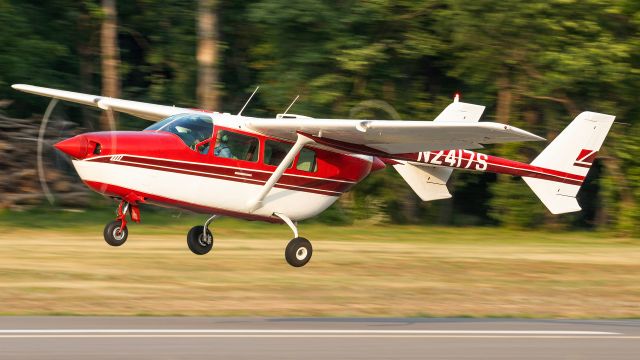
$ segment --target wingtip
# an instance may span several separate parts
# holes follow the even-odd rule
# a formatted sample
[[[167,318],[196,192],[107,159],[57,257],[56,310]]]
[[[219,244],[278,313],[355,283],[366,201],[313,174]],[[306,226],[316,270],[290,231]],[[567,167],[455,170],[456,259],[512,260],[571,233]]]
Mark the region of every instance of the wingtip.
[[[517,138],[513,141],[545,141],[546,139],[527,131],[511,125],[499,123],[482,122],[478,124],[482,124],[498,131],[505,132],[509,134],[512,134]]]
[[[528,132],[527,131],[527,135],[532,138],[532,141],[546,141],[546,138],[542,137],[532,133]]]
[[[27,87],[28,89],[29,85],[23,84],[14,84],[10,86],[15,90],[22,91],[24,91]]]
[[[524,141],[546,141],[546,139],[542,137],[527,131],[511,126],[505,125],[508,126],[508,130],[509,130],[517,134],[526,138],[528,138]]]

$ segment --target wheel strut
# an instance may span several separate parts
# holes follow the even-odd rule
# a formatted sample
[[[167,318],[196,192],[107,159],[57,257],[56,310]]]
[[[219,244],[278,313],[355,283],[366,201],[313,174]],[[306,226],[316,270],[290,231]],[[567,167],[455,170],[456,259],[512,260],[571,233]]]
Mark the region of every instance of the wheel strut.
[[[284,214],[275,212],[272,214],[283,220],[290,228],[294,232],[294,237],[288,244],[285,250],[285,260],[292,266],[297,267],[301,267],[307,264],[311,258],[313,250],[310,242],[305,238],[299,237],[296,223],[292,221],[289,217]]]
[[[209,231],[208,227],[214,219],[218,217],[218,215],[213,215],[205,221],[203,226],[198,225],[190,229],[187,235],[187,244],[189,248],[194,254],[199,255],[203,255],[209,253],[213,246],[213,240],[214,242],[213,234]]]
[[[119,205],[117,211],[117,215],[116,220],[121,222],[120,230],[118,232],[118,236],[120,231],[125,228],[127,223],[126,218],[127,212],[128,212],[130,208],[130,204],[126,201],[122,200]]]
[[[275,212],[272,214],[283,220],[290,228],[293,232],[294,234],[294,238],[298,238],[299,237],[297,228],[296,223],[295,223],[287,216],[284,214]]]
[[[204,233],[207,234],[205,233],[209,230],[208,227],[213,221],[215,219],[219,216],[215,214],[214,214],[205,221],[204,226]]]

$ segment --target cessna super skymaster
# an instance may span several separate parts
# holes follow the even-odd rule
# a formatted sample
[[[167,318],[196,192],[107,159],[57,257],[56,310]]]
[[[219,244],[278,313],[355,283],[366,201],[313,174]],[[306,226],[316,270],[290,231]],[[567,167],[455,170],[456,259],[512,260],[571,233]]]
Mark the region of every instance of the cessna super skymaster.
[[[614,116],[592,112],[582,112],[529,164],[475,152],[486,144],[545,140],[538,136],[510,125],[479,121],[485,107],[462,102],[457,98],[432,121],[320,119],[284,113],[272,118],[260,118],[201,110],[151,104],[27,85],[17,84],[12,87],[20,91],[99,108],[111,114],[120,111],[155,123],[141,131],[106,131],[81,134],[55,144],[56,148],[71,157],[73,165],[84,183],[98,193],[120,200],[116,220],[107,224],[103,232],[107,244],[121,246],[128,237],[127,216],[134,222],[140,222],[139,204],[146,203],[185,209],[211,215],[203,224],[192,228],[187,235],[188,246],[193,253],[203,255],[212,249],[213,237],[208,225],[219,215],[287,224],[295,235],[285,249],[286,262],[295,267],[304,266],[312,256],[312,243],[298,235],[296,222],[318,215],[368,175],[389,165],[394,167],[423,201],[451,198],[446,183],[454,169],[481,172],[491,172],[521,176],[552,214],[580,211],[576,196],[614,120]]]

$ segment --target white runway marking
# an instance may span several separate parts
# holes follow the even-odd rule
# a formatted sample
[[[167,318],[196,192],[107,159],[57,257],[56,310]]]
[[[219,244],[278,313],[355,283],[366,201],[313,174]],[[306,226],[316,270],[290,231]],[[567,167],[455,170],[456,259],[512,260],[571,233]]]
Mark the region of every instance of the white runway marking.
[[[114,334],[123,335],[155,334],[160,335],[248,335],[357,335],[365,336],[372,335],[509,335],[548,336],[568,336],[621,335],[621,333],[614,332],[584,331],[524,330],[373,330],[339,329],[0,329],[0,335],[110,335]]]
[[[392,339],[413,339],[417,338],[428,339],[467,339],[471,338],[478,339],[553,339],[564,340],[568,339],[591,340],[639,340],[640,336],[608,335],[454,335],[437,335],[433,334],[411,335],[398,335],[390,334],[386,335],[374,334],[367,335],[351,334],[320,334],[316,335],[292,334],[287,335],[281,334],[181,334],[95,334],[91,335],[87,334],[42,334],[38,335],[34,334],[23,334],[21,335],[0,335],[0,340],[5,339],[69,339],[92,338],[97,339],[120,338],[130,339],[131,338],[164,338],[168,339],[191,338],[229,338],[244,339],[248,338],[275,339],[287,339],[296,338],[319,339],[327,338],[344,339],[351,339],[355,338],[364,339],[373,339],[377,338]]]

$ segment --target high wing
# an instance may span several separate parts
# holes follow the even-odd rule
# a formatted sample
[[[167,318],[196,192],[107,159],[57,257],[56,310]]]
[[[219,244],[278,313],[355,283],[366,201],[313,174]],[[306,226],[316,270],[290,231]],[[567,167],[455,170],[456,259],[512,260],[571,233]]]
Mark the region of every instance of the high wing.
[[[95,107],[105,110],[111,110],[128,114],[145,119],[153,121],[157,121],[176,114],[189,113],[195,113],[200,112],[197,110],[139,102],[112,98],[95,95],[86,94],[54,89],[22,84],[14,84],[11,88],[28,93],[44,96]]]
[[[489,122],[477,122],[485,107],[455,101],[450,105],[433,121],[350,120],[346,119],[321,119],[294,117],[286,117],[269,119],[241,117],[246,127],[263,134],[290,140],[296,140],[297,131],[330,141],[343,143],[352,146],[361,146],[388,154],[392,154],[451,149],[473,149],[482,148],[482,144],[544,140],[540,137],[512,126]],[[176,114],[202,112],[198,110],[118,99],[22,84],[14,84],[13,88],[20,91],[109,110],[121,112],[152,121],[157,121]]]
[[[474,149],[481,148],[486,144],[526,141],[538,141],[544,139],[536,135],[512,126],[490,122],[446,121],[357,120],[337,119],[289,118],[262,119],[258,118],[245,118],[245,126],[262,134],[291,140],[295,140],[298,132],[334,143],[347,144],[352,148],[360,146],[390,154],[395,154],[452,149]]]

